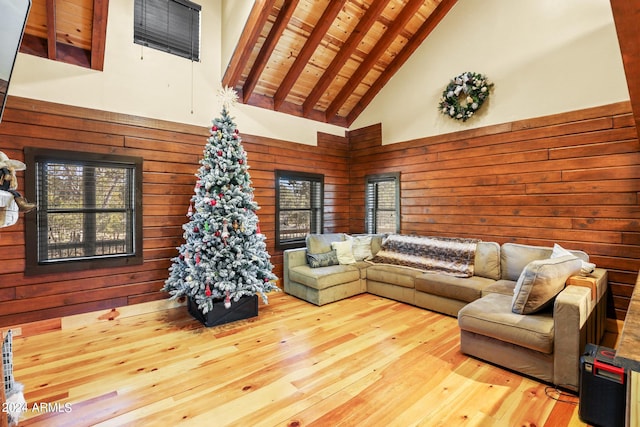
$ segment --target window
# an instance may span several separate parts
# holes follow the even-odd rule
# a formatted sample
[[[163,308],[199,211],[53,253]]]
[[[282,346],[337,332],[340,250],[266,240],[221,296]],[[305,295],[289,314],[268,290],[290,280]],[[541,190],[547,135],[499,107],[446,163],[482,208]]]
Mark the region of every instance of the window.
[[[37,203],[38,208],[28,218],[29,222],[26,228],[26,250],[27,274],[33,274],[137,264],[142,264],[142,159],[137,157],[106,155],[28,148],[24,152],[28,172],[25,177],[28,199]]]
[[[135,0],[134,15],[134,43],[146,46],[199,62],[200,40],[200,16],[201,6],[186,0]]]
[[[400,229],[400,177],[399,173],[372,175],[366,177],[366,183],[365,206],[366,210],[365,221],[365,229],[367,233],[397,233]]]
[[[323,210],[324,194],[323,187],[324,179],[323,175],[284,171],[276,171],[276,244],[278,248],[284,249],[304,246],[306,235],[312,233],[322,233],[323,227]]]

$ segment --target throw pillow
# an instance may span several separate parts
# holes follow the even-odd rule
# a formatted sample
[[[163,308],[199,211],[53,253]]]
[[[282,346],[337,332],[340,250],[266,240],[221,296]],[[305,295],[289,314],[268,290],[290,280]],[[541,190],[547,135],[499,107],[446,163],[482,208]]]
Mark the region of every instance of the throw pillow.
[[[326,267],[326,266],[337,265],[339,264],[338,258],[335,250],[331,250],[331,251],[323,253],[318,254],[314,254],[307,252],[307,262],[311,268]]]
[[[354,257],[352,247],[352,242],[350,239],[345,241],[339,242],[332,242],[331,247],[336,251],[339,263],[342,264],[352,264],[356,263],[356,259]]]
[[[354,236],[352,242],[353,251],[353,255],[356,261],[362,261],[369,258],[373,256],[371,247],[372,241],[372,236]]]
[[[517,314],[529,314],[534,313],[546,307],[555,297],[558,293],[564,289],[565,283],[568,278],[581,270],[581,260],[572,255],[540,260],[535,260],[529,263],[522,272],[516,284],[512,304],[512,311]]]
[[[314,254],[320,254],[328,252],[332,250],[331,243],[335,241],[344,241],[346,236],[342,233],[329,233],[327,234],[308,234],[306,237],[306,244],[307,252]]]
[[[551,258],[553,258],[570,255],[579,258],[573,254],[559,245],[555,243],[552,252]],[[591,273],[595,270],[596,266],[594,263],[586,262],[588,261],[581,260],[582,264],[580,273],[583,275],[587,275]]]

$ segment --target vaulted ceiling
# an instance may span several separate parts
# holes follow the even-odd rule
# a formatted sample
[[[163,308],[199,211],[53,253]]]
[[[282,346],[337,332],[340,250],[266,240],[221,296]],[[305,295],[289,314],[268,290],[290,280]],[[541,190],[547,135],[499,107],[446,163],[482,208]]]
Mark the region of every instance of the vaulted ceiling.
[[[258,0],[254,4],[246,26],[223,78],[223,85],[235,88],[244,103],[254,105],[325,122],[346,126],[353,122],[375,96],[404,63],[452,7],[457,0],[334,0],[330,1],[308,0]]]
[[[223,84],[236,89],[243,103],[347,127],[351,124],[406,61],[455,4],[455,0],[255,0],[254,4],[237,46],[223,77]],[[109,0],[33,0],[21,48],[21,52],[97,70],[103,70]],[[640,0],[611,0],[613,12],[637,128],[640,129],[640,80],[636,76],[640,75],[640,38],[636,30],[640,12]]]

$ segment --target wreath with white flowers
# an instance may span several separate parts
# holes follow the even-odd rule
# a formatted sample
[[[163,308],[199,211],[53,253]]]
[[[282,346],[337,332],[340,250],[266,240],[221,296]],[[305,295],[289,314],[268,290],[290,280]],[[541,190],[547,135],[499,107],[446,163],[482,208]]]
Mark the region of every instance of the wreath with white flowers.
[[[439,108],[440,112],[456,120],[461,120],[464,122],[473,116],[482,105],[488,97],[490,90],[493,86],[483,74],[472,72],[465,72],[452,79],[444,91],[440,99]]]

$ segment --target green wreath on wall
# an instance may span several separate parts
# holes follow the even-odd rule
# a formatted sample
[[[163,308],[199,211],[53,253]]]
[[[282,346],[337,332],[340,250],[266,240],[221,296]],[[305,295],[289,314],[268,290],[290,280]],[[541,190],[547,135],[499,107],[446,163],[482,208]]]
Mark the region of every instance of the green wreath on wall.
[[[441,113],[456,120],[460,120],[464,122],[473,116],[480,108],[489,96],[490,90],[493,86],[483,74],[472,72],[465,72],[452,79],[443,92],[439,105],[439,109]]]

